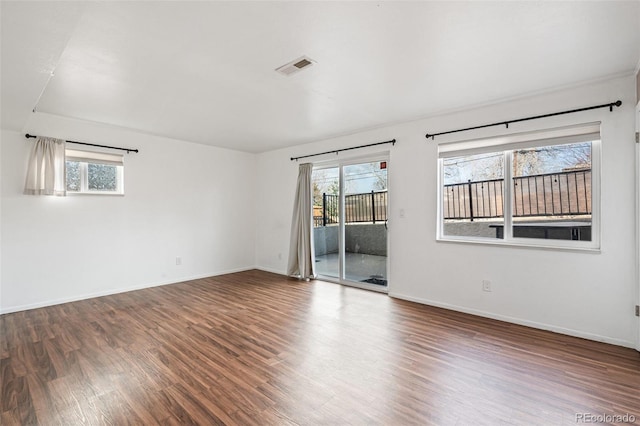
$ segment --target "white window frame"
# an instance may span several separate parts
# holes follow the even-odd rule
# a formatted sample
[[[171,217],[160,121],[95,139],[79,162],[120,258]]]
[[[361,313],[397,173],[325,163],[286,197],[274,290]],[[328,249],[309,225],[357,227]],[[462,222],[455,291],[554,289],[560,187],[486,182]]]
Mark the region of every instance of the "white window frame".
[[[80,191],[75,191],[67,190],[67,194],[82,195],[124,195],[124,159],[123,155],[91,151],[71,149],[68,148],[64,151],[66,156],[65,163],[66,168],[66,161],[70,161],[79,163],[80,181]],[[95,164],[112,165],[116,167],[116,190],[112,191],[98,190],[90,190],[88,184],[88,164]],[[65,172],[65,190],[66,188],[66,170]]]
[[[600,123],[597,122],[533,132],[515,134],[492,138],[471,140],[441,144],[438,147],[438,177],[437,204],[438,208],[436,240],[470,243],[577,250],[599,251],[601,240],[601,146]],[[591,142],[591,241],[526,238],[513,236],[513,221],[512,184],[505,184],[512,181],[512,150],[531,148],[542,146],[569,144],[579,142]],[[503,190],[504,234],[502,239],[483,237],[444,235],[444,224],[443,186],[444,180],[444,158],[483,153],[504,153],[504,181]]]

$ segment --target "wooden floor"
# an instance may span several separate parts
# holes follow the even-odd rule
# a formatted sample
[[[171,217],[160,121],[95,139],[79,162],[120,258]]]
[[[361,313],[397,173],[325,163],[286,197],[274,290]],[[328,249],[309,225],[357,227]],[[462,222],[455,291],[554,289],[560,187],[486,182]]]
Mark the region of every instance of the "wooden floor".
[[[1,425],[119,424],[364,425],[374,424],[497,425],[504,424],[575,425],[577,413],[634,415],[640,425],[640,355],[636,351],[388,298],[384,295],[322,282],[300,282],[265,272],[251,271],[82,301],[0,316]]]

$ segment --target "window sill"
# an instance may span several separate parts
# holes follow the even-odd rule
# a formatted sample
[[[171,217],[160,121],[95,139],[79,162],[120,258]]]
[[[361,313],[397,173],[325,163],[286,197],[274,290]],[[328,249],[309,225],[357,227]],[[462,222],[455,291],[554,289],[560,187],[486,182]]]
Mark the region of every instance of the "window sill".
[[[487,245],[518,248],[529,249],[537,249],[583,253],[600,254],[602,248],[584,244],[569,246],[563,243],[562,245],[553,243],[550,244],[544,240],[530,239],[537,242],[530,241],[529,239],[520,239],[504,240],[484,238],[460,237],[461,238],[449,237],[436,237],[436,243],[457,243],[466,244]],[[551,241],[566,241],[564,240],[548,240]]]
[[[69,196],[94,196],[92,195],[99,196],[109,196],[122,197],[126,194],[122,193],[117,193],[95,192],[75,192],[67,191],[66,195]]]

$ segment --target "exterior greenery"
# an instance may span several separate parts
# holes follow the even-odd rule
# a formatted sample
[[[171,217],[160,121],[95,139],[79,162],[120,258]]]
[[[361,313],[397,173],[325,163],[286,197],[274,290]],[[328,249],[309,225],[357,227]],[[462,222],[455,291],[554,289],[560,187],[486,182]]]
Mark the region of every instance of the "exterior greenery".
[[[77,161],[66,161],[66,189],[70,192],[96,191],[113,192],[118,191],[118,177],[117,166],[105,164],[83,163]],[[86,188],[83,188],[83,164],[86,166]]]
[[[92,191],[96,190],[99,191],[113,191],[117,190],[117,173],[116,166],[110,165],[89,163],[87,168],[88,172],[88,189]]]
[[[66,190],[69,191],[76,192],[81,190],[81,183],[80,166],[79,162],[71,161],[66,161]]]

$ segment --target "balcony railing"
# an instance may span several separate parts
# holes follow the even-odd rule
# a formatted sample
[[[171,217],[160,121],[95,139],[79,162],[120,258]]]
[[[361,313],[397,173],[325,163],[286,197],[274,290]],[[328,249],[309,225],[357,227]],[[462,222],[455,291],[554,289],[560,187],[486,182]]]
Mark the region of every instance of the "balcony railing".
[[[350,194],[345,196],[345,223],[379,223],[387,221],[387,191],[372,191],[367,193]],[[314,206],[314,227],[324,226],[339,223],[339,196],[337,195],[323,193],[321,201],[317,202]]]
[[[591,215],[591,169],[580,170],[520,177],[513,178],[513,216],[517,217],[585,215]],[[504,179],[492,179],[494,180],[470,181],[463,183],[444,185],[443,199],[444,219],[480,219],[499,218],[504,216],[503,207]]]

